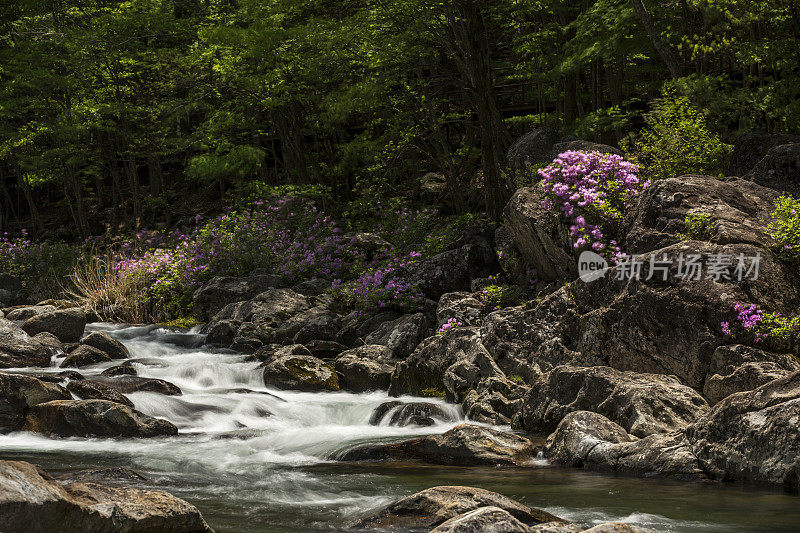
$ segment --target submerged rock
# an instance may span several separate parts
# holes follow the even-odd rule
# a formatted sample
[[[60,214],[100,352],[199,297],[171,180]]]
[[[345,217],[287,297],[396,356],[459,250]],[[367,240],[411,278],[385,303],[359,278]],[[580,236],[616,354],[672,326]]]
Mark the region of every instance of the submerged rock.
[[[13,431],[20,429],[24,423],[27,410],[38,404],[56,400],[68,400],[72,398],[67,390],[57,384],[45,382],[30,376],[0,372],[0,432]]]
[[[390,348],[380,345],[366,345],[340,353],[334,364],[334,368],[339,375],[342,389],[358,393],[373,390],[388,390],[390,382],[390,378],[395,366]]]
[[[120,342],[103,332],[92,332],[81,340],[81,344],[93,347],[107,354],[112,359],[126,359],[130,358],[130,354],[126,347]]]
[[[155,378],[148,378],[131,375],[123,375],[110,378],[104,378],[96,377],[96,379],[124,394],[129,394],[137,392],[150,392],[173,396],[182,394],[181,389],[177,386],[164,380]]]
[[[332,367],[323,361],[312,356],[296,355],[289,355],[280,357],[276,357],[264,365],[263,375],[265,386],[274,388],[309,392],[326,391],[338,391],[340,387],[338,377]]]
[[[83,310],[76,308],[51,311],[38,314],[26,320],[22,325],[22,329],[30,335],[35,335],[39,333],[46,332],[54,334],[62,343],[69,343],[78,342],[83,335],[86,322],[86,316]]]
[[[68,437],[73,436],[86,437],[90,436],[113,437],[150,437],[170,435],[177,435],[178,428],[168,421],[151,417],[124,405],[110,401],[98,400],[60,400],[37,404],[29,409],[22,429],[49,435]]]
[[[708,403],[696,392],[670,376],[619,371],[608,367],[584,367],[560,366],[553,369],[531,385],[530,392],[525,396],[520,418],[517,423],[527,431],[551,432],[569,412],[588,410],[602,414],[623,427],[628,432],[641,438],[654,433],[667,433],[687,426],[709,410]]]
[[[148,533],[158,531],[177,533],[192,533],[213,532],[195,507],[183,500],[161,491],[122,487],[114,488],[94,483],[73,483],[62,485],[40,469],[30,463],[14,461],[0,461],[0,531],[26,531],[32,533],[48,533],[54,531],[90,531],[96,533],[126,532],[131,533]]]
[[[514,434],[476,425],[462,424],[440,435],[427,436],[391,444],[368,444],[359,446],[344,452],[336,458],[342,461],[371,461],[420,462],[434,464],[467,466],[484,465],[516,466],[526,464],[534,458],[537,450],[529,440]]]
[[[394,502],[382,510],[358,520],[352,527],[358,529],[394,529],[417,530],[432,528],[460,515],[485,507],[493,507],[503,510],[522,523],[532,525],[553,522],[565,522],[559,518],[539,509],[530,508],[512,499],[497,493],[482,489],[462,486],[440,486],[430,488]]]
[[[409,425],[428,426],[434,425],[438,422],[453,422],[454,418],[449,412],[439,405],[426,402],[419,402],[405,403],[398,401],[391,401],[383,403],[376,408],[371,415],[369,423],[372,425],[380,425],[387,415],[391,412],[392,414],[387,425],[404,427]]]

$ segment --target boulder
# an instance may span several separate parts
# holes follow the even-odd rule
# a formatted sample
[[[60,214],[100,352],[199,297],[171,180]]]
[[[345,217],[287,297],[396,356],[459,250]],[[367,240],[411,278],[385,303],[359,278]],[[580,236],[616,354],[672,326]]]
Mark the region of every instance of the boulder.
[[[365,338],[365,344],[385,345],[390,349],[395,358],[407,358],[425,338],[432,332],[430,323],[423,313],[417,313],[402,316],[396,320],[384,322]]]
[[[411,395],[446,395],[453,400],[461,401],[464,395],[479,382],[481,378],[502,375],[483,345],[477,330],[473,328],[456,328],[442,335],[436,335],[424,340],[417,348],[411,356],[397,364],[392,375],[389,392],[390,396]]]
[[[95,379],[115,389],[124,394],[129,394],[137,392],[149,392],[173,396],[182,394],[181,389],[175,385],[162,379],[141,377],[133,375],[121,375],[113,377],[96,376]]]
[[[682,384],[674,377],[655,374],[642,374],[634,372],[623,372],[607,367],[583,367],[559,366],[539,378],[531,387],[524,399],[519,419],[514,422],[530,432],[552,432],[569,412],[589,410],[604,415],[633,435],[643,437],[656,433],[667,433],[685,427],[710,410],[707,403],[695,390]]]
[[[81,437],[95,436],[106,437],[149,437],[175,435],[179,432],[176,427],[168,421],[151,417],[124,405],[106,400],[92,399],[94,400],[59,400],[38,404],[29,409],[22,429],[39,433],[64,437],[76,436]]]
[[[347,346],[353,347],[365,343],[365,339],[382,324],[396,319],[402,316],[394,311],[385,311],[373,314],[365,317],[360,312],[354,311],[342,319],[341,328],[337,335],[335,340]]]
[[[466,326],[479,326],[483,312],[483,304],[471,294],[466,292],[455,292],[442,295],[438,303],[436,311],[437,322],[439,327],[450,319],[456,319]]]
[[[719,479],[763,482],[782,485],[795,492],[800,490],[798,474],[800,470],[800,433],[797,429],[800,418],[800,370],[787,376],[769,382],[752,391],[733,394],[725,398],[715,405],[707,416],[687,428],[686,433],[692,449],[705,469]]]
[[[357,446],[338,455],[337,459],[341,461],[371,461],[416,462],[431,464],[467,466],[519,466],[527,464],[536,456],[537,449],[529,440],[514,434],[476,425],[462,424],[440,435],[425,436],[397,443],[383,444],[368,444]]]
[[[800,195],[800,142],[796,141],[791,144],[785,144],[772,147],[767,153],[744,178],[760,185],[765,186],[785,194],[796,196]]]
[[[227,347],[232,344],[239,328],[242,324],[239,320],[223,319],[207,326],[206,327],[207,334],[206,341],[209,345],[216,346]]]
[[[93,399],[107,400],[113,402],[122,404],[132,408],[135,407],[133,403],[116,389],[102,382],[88,379],[77,381],[70,381],[66,386],[67,390],[75,395],[79,398],[84,400]]]
[[[93,347],[107,354],[112,359],[126,359],[130,358],[130,354],[126,347],[120,342],[107,334],[102,332],[92,332],[79,342],[84,345]]]
[[[733,393],[753,390],[768,382],[796,371],[800,370],[800,362],[796,358],[789,354],[770,353],[756,348],[744,345],[728,345],[718,347],[714,352],[708,374],[702,392],[712,405]]]
[[[357,232],[346,234],[342,237],[347,241],[348,246],[356,250],[363,252],[367,257],[371,257],[376,253],[383,250],[387,251],[393,248],[392,244],[388,242],[375,233]]]
[[[117,376],[128,375],[135,376],[137,375],[137,371],[131,362],[126,362],[116,366],[110,367],[102,371],[100,375],[107,376]]]
[[[644,191],[626,217],[627,235],[622,248],[629,254],[638,254],[648,252],[680,242],[682,234],[686,233],[686,218],[690,215],[704,215],[710,217],[711,225],[707,234],[699,237],[703,240],[720,244],[749,244],[768,248],[776,243],[769,235],[768,225],[774,202],[778,195],[775,191],[745,180],[736,178],[720,179],[708,176],[687,175],[657,181]]]
[[[54,355],[63,352],[64,347],[55,335],[47,332],[43,332],[33,336],[32,338],[40,343],[47,348],[50,353]]]
[[[57,310],[38,314],[26,320],[22,325],[22,329],[30,335],[35,335],[42,332],[46,332],[54,334],[62,343],[69,343],[78,342],[83,335],[86,323],[86,316],[83,310],[79,308],[71,308],[69,309]]]
[[[275,329],[281,325],[290,317],[309,308],[309,302],[308,298],[289,289],[271,289],[257,295],[250,300],[227,304],[211,320],[207,327],[212,327],[222,320],[233,320],[243,323],[250,323]]]
[[[72,398],[68,391],[59,385],[54,383],[45,382],[30,376],[0,372],[0,432],[14,431],[21,428],[25,420],[25,416],[28,409],[38,404],[56,400],[68,400]]]
[[[347,347],[334,341],[326,340],[312,340],[307,342],[305,346],[313,356],[327,360],[336,358],[338,355],[347,350]]]
[[[434,403],[424,402],[416,402],[406,403],[399,401],[389,401],[381,404],[373,411],[369,423],[372,425],[381,425],[386,418],[389,418],[387,425],[403,427],[410,425],[425,426],[432,426],[439,422],[451,422],[455,421],[455,417],[443,407]]]
[[[0,368],[41,367],[49,366],[51,357],[49,348],[38,340],[33,338],[11,321],[0,318]]]
[[[781,145],[800,142],[800,135],[779,134],[748,132],[736,139],[731,156],[728,174],[732,176],[743,176],[749,173],[767,154],[771,148]]]
[[[555,432],[548,437],[544,451],[546,457],[553,463],[594,470],[649,477],[655,475],[688,480],[707,478],[683,432],[679,431],[669,434],[656,434],[640,439],[628,434],[623,428],[602,415],[587,411],[576,411],[567,415],[558,426]]]
[[[577,277],[577,256],[574,250],[569,232],[569,226],[560,212],[546,210],[542,205],[544,198],[541,188],[537,186],[522,188],[516,191],[503,210],[503,223],[514,245],[526,264],[537,271],[538,277],[546,281],[573,279]]]
[[[335,317],[330,312],[324,312],[315,317],[303,322],[291,340],[295,344],[306,344],[313,340],[329,341],[333,341],[335,338],[340,326]]]
[[[363,392],[373,390],[387,390],[389,386],[391,375],[394,370],[395,363],[392,359],[391,351],[388,347],[380,345],[365,345],[342,353],[335,359],[334,368],[340,379],[341,388],[354,392]]]
[[[193,296],[193,309],[198,318],[202,321],[207,321],[229,304],[249,300],[262,293],[271,289],[279,289],[288,287],[281,276],[267,274],[258,274],[242,277],[214,277],[196,290]]]
[[[95,483],[73,483],[62,485],[33,464],[15,461],[0,461],[0,531],[27,531],[31,533],[45,533],[55,531],[91,531],[97,533],[112,533],[116,532],[141,533],[160,531],[175,533],[213,533],[196,508],[183,500],[161,491],[125,487],[113,488]]]
[[[482,489],[462,486],[440,486],[427,489],[397,501],[377,512],[358,520],[352,527],[356,529],[388,529],[421,530],[435,527],[449,520],[465,513],[486,507],[496,507],[508,513],[524,524],[532,525],[550,522],[564,522],[559,518],[539,509],[528,507],[516,501],[497,493]]]
[[[71,351],[61,364],[61,367],[83,367],[93,365],[99,363],[112,361],[112,359],[107,353],[89,345],[81,345]]]
[[[469,391],[462,402],[462,406],[465,416],[469,419],[477,422],[498,425],[510,425],[512,420],[522,409],[523,399],[530,390],[530,386],[502,377],[489,377],[479,381],[475,388]]]
[[[531,528],[517,519],[509,512],[495,506],[486,506],[454,517],[433,528],[430,533],[530,533]]]
[[[286,356],[276,357],[264,365],[263,374],[265,386],[288,390],[294,390],[307,392],[330,391],[338,391],[340,387],[338,377],[332,367],[316,357],[304,355],[288,355]]]
[[[532,130],[515,141],[508,150],[508,162],[512,183],[518,184],[529,183],[536,180],[535,170],[552,162],[553,147],[561,141],[561,135],[554,129],[544,127]]]
[[[6,318],[13,321],[24,321],[34,316],[45,313],[56,311],[56,307],[51,305],[36,305],[34,306],[27,306],[15,308],[11,311],[7,313]]]

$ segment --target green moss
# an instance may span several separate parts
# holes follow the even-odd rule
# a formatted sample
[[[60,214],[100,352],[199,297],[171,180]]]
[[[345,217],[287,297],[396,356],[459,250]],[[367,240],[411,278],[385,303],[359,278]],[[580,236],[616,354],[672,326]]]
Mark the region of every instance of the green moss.
[[[688,214],[685,218],[685,232],[678,233],[678,237],[683,241],[690,240],[697,240],[702,241],[707,240],[712,236],[714,228],[714,220],[709,214],[696,213],[694,214]]]
[[[511,376],[507,376],[509,380],[515,383],[522,384],[526,383],[525,382],[521,375],[509,375]]]
[[[420,394],[422,397],[439,398],[445,398],[446,392],[438,388],[427,388],[422,390]]]
[[[178,328],[189,329],[196,326],[201,323],[194,317],[183,317],[168,322],[164,322],[157,324],[163,327]]]

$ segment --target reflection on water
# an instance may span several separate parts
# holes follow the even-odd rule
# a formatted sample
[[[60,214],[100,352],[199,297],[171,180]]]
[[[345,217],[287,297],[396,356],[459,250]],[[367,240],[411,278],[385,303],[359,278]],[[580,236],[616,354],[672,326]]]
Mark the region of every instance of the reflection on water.
[[[209,523],[219,532],[330,531],[344,528],[350,520],[397,498],[439,484],[469,485],[490,489],[588,526],[613,519],[665,531],[796,531],[800,518],[800,500],[776,490],[620,477],[545,466],[512,469],[341,464],[329,460],[334,453],[355,444],[444,432],[459,422],[443,423],[427,428],[369,426],[371,410],[387,399],[386,394],[300,393],[264,389],[257,363],[246,362],[244,357],[201,348],[202,337],[195,334],[177,334],[153,327],[121,327],[96,323],[90,329],[106,331],[123,341],[131,352],[140,376],[161,378],[180,386],[185,394],[173,397],[144,392],[129,395],[137,408],[148,414],[169,419],[181,429],[177,437],[140,440],[92,439],[51,439],[27,432],[0,436],[0,454],[4,457],[31,460],[53,471],[128,465],[148,477],[148,485],[174,493],[198,506]],[[106,363],[80,371],[86,375],[98,373],[112,364]],[[456,420],[463,419],[456,406],[446,406]]]

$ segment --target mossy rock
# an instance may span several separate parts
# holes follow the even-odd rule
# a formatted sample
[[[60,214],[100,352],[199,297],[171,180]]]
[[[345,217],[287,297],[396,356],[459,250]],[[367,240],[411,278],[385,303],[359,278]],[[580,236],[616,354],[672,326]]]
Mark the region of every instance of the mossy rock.
[[[337,375],[332,367],[316,357],[301,355],[290,355],[276,358],[264,365],[264,382],[266,386],[286,390],[293,390],[310,392],[327,391],[338,391],[340,387]]]

